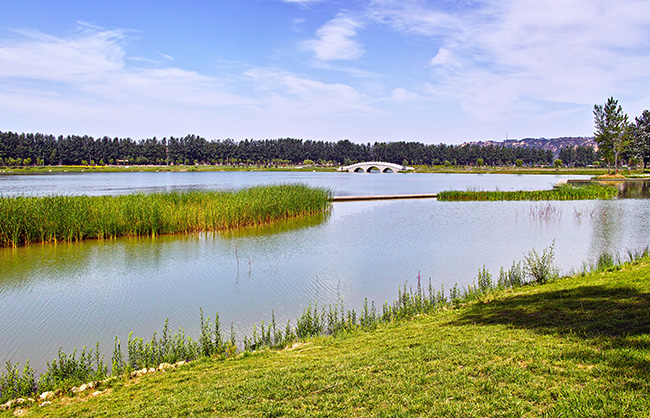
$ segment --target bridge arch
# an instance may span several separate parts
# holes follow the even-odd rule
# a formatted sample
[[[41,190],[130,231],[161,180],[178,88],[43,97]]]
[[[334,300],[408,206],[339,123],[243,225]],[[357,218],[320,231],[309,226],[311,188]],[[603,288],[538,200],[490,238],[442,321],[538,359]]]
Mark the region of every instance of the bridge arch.
[[[414,168],[391,163],[383,162],[378,162],[375,161],[371,162],[366,162],[358,163],[347,166],[339,167],[337,171],[357,172],[370,173],[374,169],[381,173],[395,173],[401,171],[405,171],[414,170]]]

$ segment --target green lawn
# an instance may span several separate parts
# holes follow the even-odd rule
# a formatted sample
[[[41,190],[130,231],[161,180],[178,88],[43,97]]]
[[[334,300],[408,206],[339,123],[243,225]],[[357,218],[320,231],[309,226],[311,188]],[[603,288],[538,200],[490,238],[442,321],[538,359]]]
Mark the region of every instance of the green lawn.
[[[584,417],[650,416],[650,261],[646,260],[616,271],[566,278],[541,286],[528,286],[497,295],[490,300],[384,325],[371,332],[360,331],[337,337],[319,337],[280,352],[267,350],[222,361],[199,361],[172,371],[160,372],[125,382],[115,383],[102,394],[55,399],[51,405],[25,410],[27,416],[264,416],[356,416],[389,417],[431,416],[458,417],[513,416]]]

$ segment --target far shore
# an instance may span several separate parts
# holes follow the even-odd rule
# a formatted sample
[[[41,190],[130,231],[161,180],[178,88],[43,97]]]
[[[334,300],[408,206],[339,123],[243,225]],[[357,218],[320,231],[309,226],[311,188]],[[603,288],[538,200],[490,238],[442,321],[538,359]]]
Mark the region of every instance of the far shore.
[[[28,175],[41,174],[123,172],[219,172],[223,171],[234,172],[268,171],[275,172],[337,172],[337,166],[302,165],[270,166],[260,165],[124,165],[107,165],[103,166],[95,165],[75,165],[71,166],[0,166],[0,175]],[[546,166],[524,167],[502,166],[424,166],[420,165],[408,173],[474,174],[535,174],[558,175],[582,175],[599,176],[607,174],[607,168],[593,167],[563,167],[559,168]],[[645,176],[650,177],[650,169],[625,169],[619,169],[619,173],[625,176]]]

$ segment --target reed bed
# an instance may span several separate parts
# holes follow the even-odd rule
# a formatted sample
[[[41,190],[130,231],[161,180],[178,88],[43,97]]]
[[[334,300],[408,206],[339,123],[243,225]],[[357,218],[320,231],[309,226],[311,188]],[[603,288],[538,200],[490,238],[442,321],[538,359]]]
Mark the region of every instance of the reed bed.
[[[438,200],[443,201],[492,201],[515,200],[576,200],[599,199],[612,199],[618,195],[618,189],[613,186],[608,186],[597,184],[591,184],[586,186],[582,186],[562,185],[549,190],[525,191],[445,191],[438,193]]]
[[[178,191],[163,193],[140,193],[118,196],[57,196],[35,197],[0,197],[0,246],[15,247],[37,242],[49,243],[78,241],[86,239],[105,239],[123,236],[153,236],[163,234],[215,231],[268,223],[290,217],[323,212],[330,206],[331,191],[297,184],[252,187],[237,191]]]

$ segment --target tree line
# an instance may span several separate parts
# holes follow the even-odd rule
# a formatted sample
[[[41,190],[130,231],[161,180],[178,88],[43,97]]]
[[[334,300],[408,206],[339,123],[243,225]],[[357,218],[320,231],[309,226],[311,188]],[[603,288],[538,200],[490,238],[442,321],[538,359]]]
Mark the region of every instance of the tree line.
[[[606,161],[609,173],[613,164],[616,173],[618,171],[619,165],[622,161],[626,161],[631,165],[641,164],[646,168],[650,160],[650,110],[644,110],[641,115],[635,118],[634,122],[630,122],[628,115],[624,113],[621,105],[611,96],[604,105],[594,105],[594,116],[595,128],[594,139],[598,145],[602,158]]]
[[[154,137],[141,140],[103,137],[96,139],[90,136],[57,136],[35,133],[0,132],[0,165],[123,165],[185,165],[200,164],[277,166],[291,164],[300,164],[307,161],[323,165],[329,164],[338,165],[366,161],[383,161],[407,165],[551,165],[554,157],[552,151],[535,148],[519,148],[496,145],[482,146],[471,144],[458,145],[428,144],[417,142],[380,142],[361,144],[354,143],[346,139],[335,142],[307,140],[288,138],[258,140],[246,139],[238,142],[231,139],[219,140],[210,140],[194,135],[158,139]],[[593,163],[597,156],[591,147],[574,147],[562,151],[561,157],[568,165],[583,166]]]

